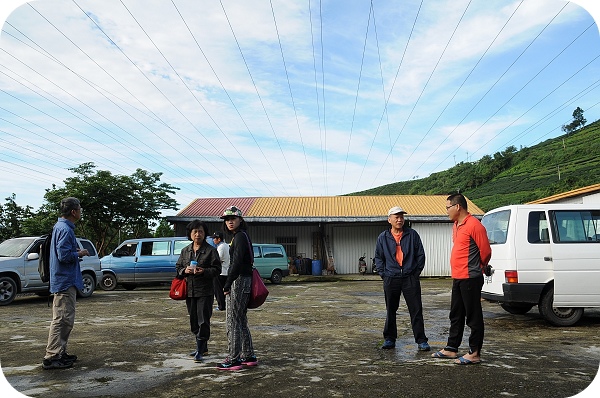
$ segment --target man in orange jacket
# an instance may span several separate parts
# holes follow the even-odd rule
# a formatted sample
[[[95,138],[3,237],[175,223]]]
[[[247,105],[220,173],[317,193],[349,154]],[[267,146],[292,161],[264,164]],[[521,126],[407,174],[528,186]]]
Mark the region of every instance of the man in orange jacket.
[[[450,219],[454,222],[453,229],[453,244],[450,261],[453,281],[449,318],[451,323],[446,347],[431,356],[435,358],[446,358],[455,359],[455,363],[461,365],[476,364],[481,362],[481,351],[484,335],[484,323],[481,302],[481,290],[484,282],[483,271],[491,257],[491,249],[485,228],[478,219],[474,217],[468,212],[466,198],[461,194],[454,194],[447,197],[446,210]],[[462,356],[458,356],[458,349],[462,341],[466,318],[466,323],[471,329],[469,340],[469,352]]]

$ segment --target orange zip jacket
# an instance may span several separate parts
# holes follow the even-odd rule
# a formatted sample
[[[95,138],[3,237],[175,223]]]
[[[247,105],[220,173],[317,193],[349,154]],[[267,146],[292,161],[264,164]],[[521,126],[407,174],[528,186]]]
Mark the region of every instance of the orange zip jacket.
[[[474,217],[469,213],[460,226],[456,221],[453,226],[453,244],[450,261],[451,267],[451,275],[453,279],[465,279],[479,277],[483,275],[483,268],[489,261],[491,257],[491,249],[485,228],[478,219]]]

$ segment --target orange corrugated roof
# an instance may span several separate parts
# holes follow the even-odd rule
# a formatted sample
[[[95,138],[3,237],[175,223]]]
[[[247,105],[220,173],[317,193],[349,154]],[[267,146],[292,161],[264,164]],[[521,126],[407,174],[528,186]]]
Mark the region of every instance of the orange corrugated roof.
[[[600,184],[596,184],[558,194],[544,198],[539,199],[534,201],[528,202],[528,204],[545,204],[554,202],[558,200],[569,198],[596,192],[600,191]]]
[[[445,205],[447,195],[386,195],[382,196],[337,196],[315,197],[273,197],[251,198],[204,198],[196,199],[176,216],[183,217],[203,217],[220,216],[225,208],[231,205],[235,205],[241,208],[245,217],[374,217],[387,216],[387,212],[391,207],[400,206],[410,215],[419,216],[446,216]],[[474,215],[482,215],[485,213],[467,198],[470,213]]]

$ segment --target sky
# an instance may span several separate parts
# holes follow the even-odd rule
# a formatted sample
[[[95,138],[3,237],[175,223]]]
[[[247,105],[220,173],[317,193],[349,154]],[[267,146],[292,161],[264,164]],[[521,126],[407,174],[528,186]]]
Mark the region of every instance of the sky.
[[[561,126],[571,122],[573,109],[580,107],[589,123],[600,118],[600,47],[598,27],[591,15],[600,16],[598,0],[561,1],[557,0],[408,0],[404,1],[312,0],[301,1],[279,0],[139,0],[51,1],[1,0],[0,67],[0,201],[14,194],[19,206],[41,207],[45,190],[74,175],[68,170],[88,162],[117,175],[131,175],[138,169],[162,173],[161,181],[180,188],[175,197],[182,208],[198,197],[295,196],[325,196],[345,194],[430,175],[466,161],[474,161],[510,146],[527,147],[562,134]],[[597,396],[599,379],[580,396]],[[0,386],[4,394],[9,387],[0,371]]]
[[[88,162],[115,175],[131,175],[139,168],[152,173],[162,173],[160,181],[180,188],[174,197],[182,208],[198,197],[329,196],[347,194],[401,181],[423,178],[461,162],[474,161],[512,146],[527,147],[562,134],[561,126],[571,122],[574,108],[581,107],[588,123],[600,119],[600,47],[598,27],[588,11],[594,0],[563,1],[557,0],[409,0],[405,1],[329,0],[228,0],[212,1],[166,0],[41,1],[2,0],[4,22],[0,36],[0,202],[15,193],[17,205],[40,208],[46,189],[64,186],[64,180],[75,175],[68,170]]]

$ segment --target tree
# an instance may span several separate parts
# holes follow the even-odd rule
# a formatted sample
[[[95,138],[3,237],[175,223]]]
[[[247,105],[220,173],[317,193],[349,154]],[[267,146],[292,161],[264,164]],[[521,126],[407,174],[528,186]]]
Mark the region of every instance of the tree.
[[[584,117],[583,115],[584,111],[579,107],[577,107],[573,112],[572,116],[574,120],[570,123],[562,126],[562,130],[566,133],[568,134],[575,131],[580,127],[584,127],[587,121]]]
[[[139,168],[130,176],[114,175],[107,171],[95,171],[96,166],[92,163],[85,163],[69,170],[77,175],[65,179],[63,188],[57,188],[47,189],[44,198],[50,204],[59,204],[61,199],[68,196],[73,196],[80,199],[83,210],[83,216],[78,225],[78,234],[85,236],[94,242],[98,251],[101,255],[106,253],[107,247],[118,244],[119,237],[140,237],[151,236],[151,229],[157,225],[156,220],[160,219],[162,210],[170,209],[176,211],[178,204],[170,195],[175,193],[179,188],[160,182],[161,173],[149,173]]]
[[[15,237],[24,236],[25,232],[23,228],[23,221],[32,216],[31,207],[27,206],[24,208],[16,204],[16,196],[14,193],[9,197],[5,198],[7,204],[3,205],[0,205],[0,241]]]
[[[170,224],[169,224],[165,218],[162,218],[159,223],[154,234],[154,237],[171,237],[175,236],[174,230]]]

